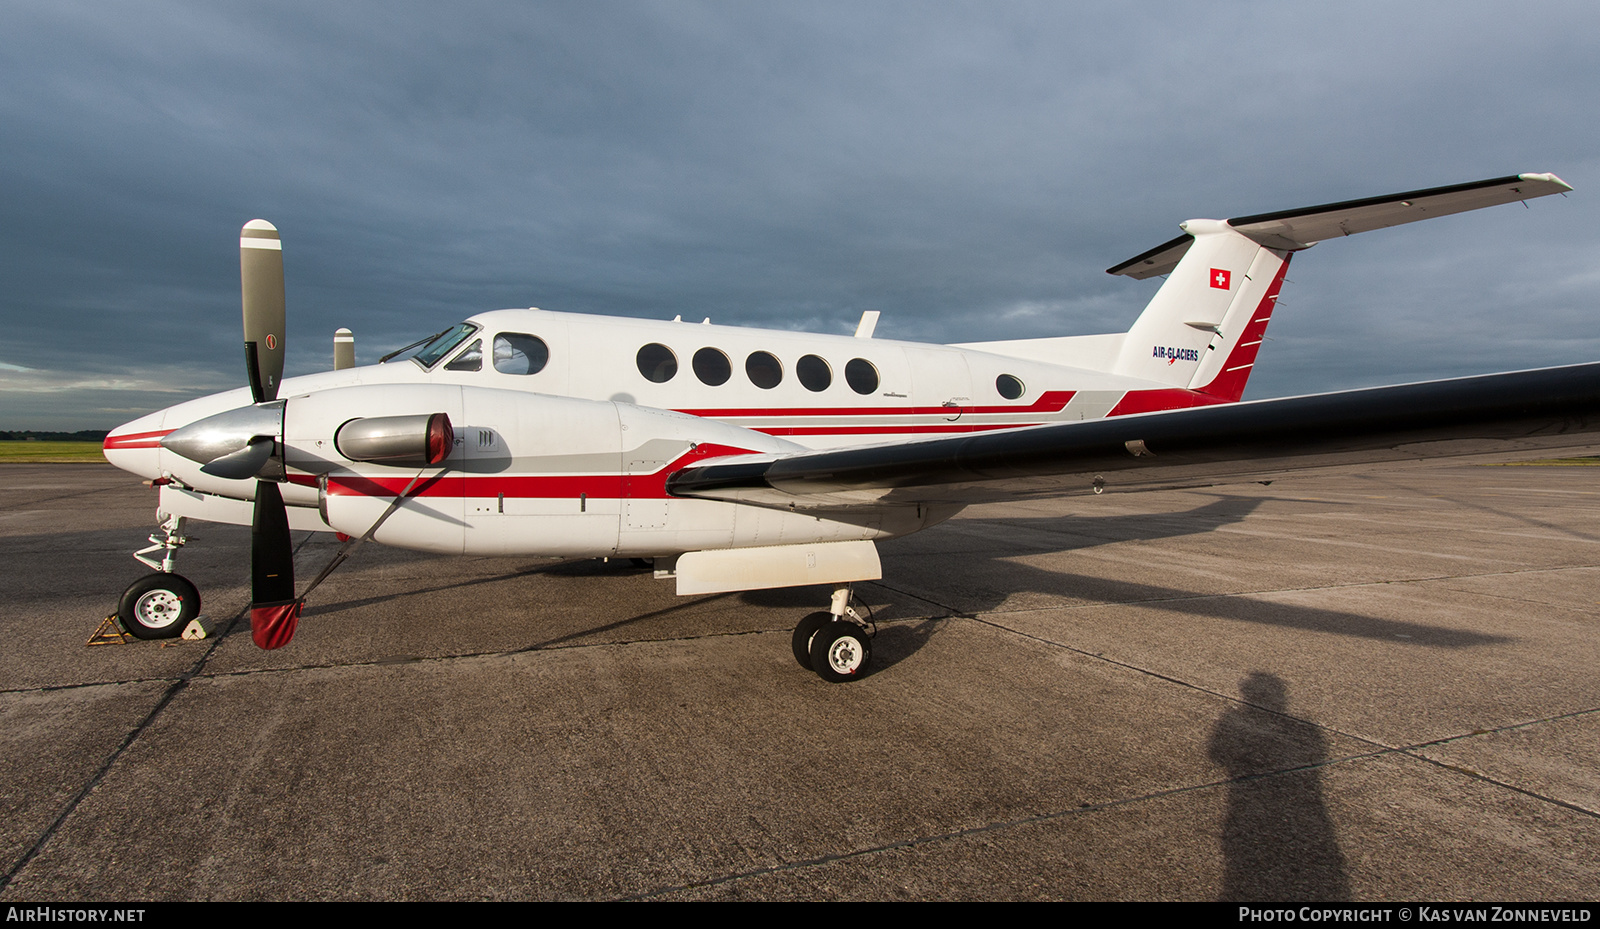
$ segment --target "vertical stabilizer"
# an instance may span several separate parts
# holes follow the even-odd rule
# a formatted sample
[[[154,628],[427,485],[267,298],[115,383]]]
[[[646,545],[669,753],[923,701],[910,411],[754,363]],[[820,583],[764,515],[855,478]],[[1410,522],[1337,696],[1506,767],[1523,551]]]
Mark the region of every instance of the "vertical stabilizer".
[[[1200,219],[1180,224],[1193,240],[1160,289],[1128,332],[1112,370],[1116,373],[1206,394],[1219,400],[1239,400],[1278,294],[1289,252],[1266,247],[1232,229],[1226,221]]]

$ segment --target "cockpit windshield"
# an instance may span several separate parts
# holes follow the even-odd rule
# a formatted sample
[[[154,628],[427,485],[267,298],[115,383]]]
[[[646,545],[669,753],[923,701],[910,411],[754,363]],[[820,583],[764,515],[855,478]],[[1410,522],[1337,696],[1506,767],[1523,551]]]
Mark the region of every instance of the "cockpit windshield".
[[[430,369],[479,328],[474,324],[463,322],[431,337],[409,346],[392,356],[387,356],[384,360],[401,355],[418,345],[422,346],[410,357],[425,369]]]

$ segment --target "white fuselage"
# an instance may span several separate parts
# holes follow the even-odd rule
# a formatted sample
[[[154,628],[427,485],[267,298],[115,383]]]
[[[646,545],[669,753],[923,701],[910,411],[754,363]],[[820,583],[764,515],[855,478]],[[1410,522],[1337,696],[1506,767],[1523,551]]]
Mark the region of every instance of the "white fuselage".
[[[468,319],[474,329],[428,369],[411,359],[290,378],[283,382],[285,497],[295,527],[364,534],[402,493],[408,498],[376,531],[377,541],[425,551],[567,555],[656,555],[821,541],[868,540],[903,535],[950,517],[959,507],[893,507],[824,514],[670,497],[663,488],[670,473],[709,457],[782,454],[787,451],[906,440],[1104,417],[1140,398],[1174,393],[1169,385],[971,347],[504,309]],[[255,481],[218,478],[158,444],[163,434],[207,416],[251,404],[242,388],[177,405],[119,427],[105,442],[112,463],[149,478],[170,478],[161,498],[163,511],[199,518],[247,524]],[[445,412],[455,426],[456,449],[442,468],[397,467],[343,459],[334,446],[339,427],[356,418]],[[1119,335],[1004,344],[1068,357],[1107,348]],[[543,364],[528,364],[530,338],[543,348]]]
[[[385,382],[391,367],[404,368],[407,383],[420,375],[433,382],[536,392],[549,395],[622,402],[732,423],[814,448],[862,444],[919,435],[938,435],[1104,417],[1128,391],[1164,386],[1081,367],[1026,360],[965,347],[702,324],[576,315],[531,309],[494,311],[470,318],[482,334],[464,340],[458,354],[480,337],[487,346],[501,333],[526,333],[549,345],[549,362],[536,375],[502,373],[486,360],[479,372],[450,371],[447,360],[425,375],[414,365],[386,365],[358,369],[363,382]],[[666,346],[676,359],[676,374],[664,382],[653,382],[639,372],[638,350],[650,344]],[[694,370],[694,356],[705,348],[720,352],[729,362],[729,378],[721,384],[706,383]],[[768,354],[780,364],[779,383],[766,389],[753,383],[745,366],[756,352]],[[828,384],[818,391],[804,385],[797,369],[808,355],[824,361]],[[851,388],[845,370],[857,359],[871,364],[878,382],[865,392]],[[1023,393],[1010,399],[1001,395],[996,382],[1004,374],[1016,379]]]

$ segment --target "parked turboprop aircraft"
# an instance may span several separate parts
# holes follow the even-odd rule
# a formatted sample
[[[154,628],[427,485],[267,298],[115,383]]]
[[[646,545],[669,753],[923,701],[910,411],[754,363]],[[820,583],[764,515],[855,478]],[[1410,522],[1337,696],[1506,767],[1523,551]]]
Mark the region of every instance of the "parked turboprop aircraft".
[[[874,542],[933,526],[974,502],[1026,495],[1091,494],[1262,480],[1308,468],[1467,455],[1544,455],[1600,448],[1600,364],[1244,403],[1240,401],[1292,254],[1329,238],[1571,190],[1553,174],[1529,174],[1228,220],[1188,220],[1181,236],[1108,270],[1131,277],[1169,276],[1128,333],[944,345],[873,339],[874,313],[849,337],[512,309],[479,314],[374,364],[282,380],[285,312],[279,231],[261,219],[244,225],[240,242],[248,387],[182,403],[118,427],[104,442],[111,463],[160,484],[159,533],[137,557],[158,571],[130,586],[118,611],[125,628],[144,639],[177,635],[198,610],[199,592],[171,569],[186,518],[252,525],[252,635],[266,649],[288,643],[304,602],[294,586],[290,530],[339,531],[355,545],[368,540],[433,552],[648,558],[686,594],[814,584],[834,586],[830,609],[803,618],[792,636],[796,659],[830,681],[850,680],[870,662],[870,627],[852,607],[851,583],[882,576]]]

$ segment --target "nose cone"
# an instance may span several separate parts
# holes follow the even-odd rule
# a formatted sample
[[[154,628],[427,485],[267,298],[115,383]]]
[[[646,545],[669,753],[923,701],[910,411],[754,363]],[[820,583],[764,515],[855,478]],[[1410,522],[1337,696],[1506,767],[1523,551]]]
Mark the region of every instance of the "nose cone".
[[[164,427],[166,411],[162,410],[137,419],[118,427],[110,432],[103,443],[103,454],[110,463],[119,468],[147,479],[154,479],[161,476],[159,463],[161,439],[171,431]]]

